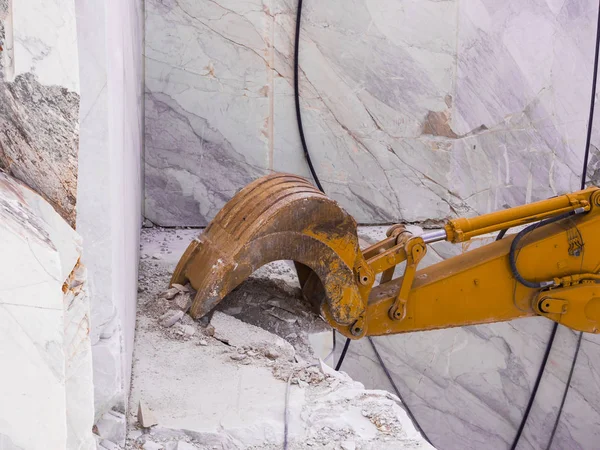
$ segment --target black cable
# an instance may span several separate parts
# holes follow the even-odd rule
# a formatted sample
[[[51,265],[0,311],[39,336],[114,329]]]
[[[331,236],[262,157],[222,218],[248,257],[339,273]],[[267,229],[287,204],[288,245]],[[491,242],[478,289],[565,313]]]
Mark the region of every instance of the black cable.
[[[515,450],[519,441],[530,413],[534,401],[549,357],[558,328],[558,323],[554,322],[550,337],[546,347],[542,362],[539,370],[527,405],[517,432],[510,449]]]
[[[341,367],[343,362],[350,343],[351,339],[349,338],[348,337],[345,343],[341,354],[337,364],[336,365],[335,370],[338,371]]]
[[[519,232],[512,241],[509,253],[509,262],[512,274],[517,281],[527,287],[533,289],[539,289],[550,286],[554,283],[552,281],[534,282],[524,279],[519,272],[517,267],[515,254],[520,241],[525,235],[538,228],[564,219],[572,216],[577,213],[574,211],[570,211],[559,215],[546,219],[528,226]]]
[[[585,189],[593,124],[598,68],[600,45],[600,4],[599,4],[597,16],[596,43],[595,47],[594,64],[590,105],[586,142],[580,188]],[[553,345],[555,335],[559,324],[555,322],[553,326],[552,334],[547,346],[542,364],[524,416],[512,446],[511,450],[515,449],[528,416],[547,362],[548,356]],[[550,450],[558,426],[573,374],[581,345],[583,333],[580,331],[569,374],[557,416],[546,450]]]
[[[294,92],[296,116],[298,129],[302,146],[306,160],[315,183],[318,188],[322,193],[324,190],[313,166],[309,151],[306,143],[302,121],[300,107],[299,84],[299,47],[301,23],[302,7],[302,0],[298,0],[295,36],[294,53]]]
[[[574,355],[574,356],[566,383],[558,413],[550,437],[546,450],[550,450],[555,434],[559,424],[561,415],[566,399],[568,391],[569,390],[576,363],[581,345],[583,334],[584,333],[580,331]]]
[[[599,4],[598,12],[596,36],[596,40],[594,62],[594,66],[591,95],[586,144],[581,181],[581,190],[585,189],[587,175],[587,171],[592,130],[595,105],[596,90],[598,69],[598,56],[600,48],[600,6]]]
[[[432,442],[430,440],[420,425],[416,418],[413,414],[411,410],[405,401],[394,381],[376,347],[372,337],[367,337],[377,358],[388,380],[392,386],[397,396],[400,400],[404,408],[417,429],[423,437],[429,444],[433,446]]]
[[[517,446],[529,416],[531,409],[539,388],[543,374],[545,370],[551,349],[552,349],[558,327],[558,323],[555,322],[552,328],[549,340],[548,340],[542,361],[531,393],[521,421],[514,439],[510,448],[510,450],[515,450]],[[500,231],[496,237],[496,241],[502,240],[508,230],[507,228]]]

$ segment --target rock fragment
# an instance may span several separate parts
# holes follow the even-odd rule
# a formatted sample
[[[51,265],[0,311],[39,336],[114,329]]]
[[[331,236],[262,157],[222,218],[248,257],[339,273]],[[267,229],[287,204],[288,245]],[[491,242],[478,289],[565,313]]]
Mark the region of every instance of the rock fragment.
[[[180,293],[182,294],[176,296],[173,301],[176,307],[184,312],[188,311],[192,304],[192,298],[190,294],[188,293]]]
[[[356,450],[356,446],[355,442],[351,441],[344,441],[340,444],[342,450]]]
[[[98,449],[101,450],[120,450],[120,446],[115,443],[106,439],[100,441]]]
[[[151,441],[147,441],[142,445],[143,450],[163,450],[164,448],[161,444]]]
[[[280,353],[273,349],[267,349],[265,353],[265,356],[273,360],[277,359],[281,356]]]
[[[237,347],[246,347],[260,350],[262,352],[270,353],[273,360],[281,357],[288,361],[292,361],[295,355],[295,351],[292,345],[284,339],[256,326],[246,323],[219,311],[215,311],[212,317],[211,322],[215,330],[215,338],[232,346]]]
[[[182,284],[173,283],[172,286],[172,288],[174,288],[178,290],[178,291],[182,293],[187,292],[189,292],[189,288],[186,286],[180,285]]]
[[[181,327],[181,331],[182,330],[184,336],[189,337],[193,336],[195,333],[196,329],[192,326],[188,325],[185,325]]]
[[[238,353],[236,354],[229,355],[231,356],[229,357],[233,360],[237,361],[241,361],[247,358],[247,355]]]
[[[169,310],[164,314],[160,317],[159,321],[160,325],[167,328],[173,326],[177,322],[184,316],[184,312],[180,310]]]
[[[149,428],[153,426],[159,424],[151,410],[140,400],[138,407],[137,419],[140,426],[144,428]]]
[[[161,298],[165,298],[169,300],[173,299],[176,295],[180,293],[180,292],[177,288],[173,287],[171,288],[170,288],[165,291],[163,291],[160,295]]]

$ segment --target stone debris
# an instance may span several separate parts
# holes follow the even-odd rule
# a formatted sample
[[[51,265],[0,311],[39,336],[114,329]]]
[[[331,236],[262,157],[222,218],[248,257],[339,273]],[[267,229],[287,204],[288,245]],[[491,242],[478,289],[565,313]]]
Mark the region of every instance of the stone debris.
[[[303,301],[299,288],[284,289],[270,280],[252,278],[228,295],[213,314],[195,321],[176,306],[177,300],[187,294],[194,295],[193,290],[187,292],[180,286],[172,286],[178,291],[170,301],[161,295],[173,269],[148,259],[141,261],[140,281],[145,289],[140,295],[136,344],[136,358],[132,382],[132,397],[134,402],[141,398],[153,404],[162,424],[131,435],[126,450],[184,450],[244,448],[256,450],[273,450],[283,448],[283,416],[281,412],[289,379],[290,450],[309,448],[335,450],[380,450],[432,449],[416,432],[395,397],[381,391],[368,391],[360,384],[326,366],[319,366],[310,349],[309,336],[329,330]],[[322,348],[318,353],[328,352],[329,334],[316,340]],[[161,323],[176,311],[180,313],[172,326],[166,327]],[[243,386],[243,396],[224,396],[219,393],[235,390]],[[147,235],[168,232],[155,228],[142,231]],[[234,407],[237,411],[235,422],[228,420]],[[198,408],[199,404],[211,404],[210,409]],[[194,334],[187,337],[184,330],[193,330]],[[241,321],[223,311],[240,316]],[[130,423],[130,428],[137,428],[136,423]],[[276,318],[265,310],[281,316]],[[282,276],[289,277],[287,268]],[[287,319],[295,315],[294,323]]]
[[[138,405],[137,420],[139,425],[144,428],[149,428],[158,424],[158,422],[155,417],[151,410],[150,410],[141,400]]]
[[[171,288],[170,288],[160,294],[160,297],[165,298],[169,300],[173,299],[175,296],[181,292],[180,290],[174,287],[173,287]]]
[[[356,446],[355,442],[351,441],[344,441],[340,443],[340,445],[342,450],[356,450]]]
[[[213,325],[215,330],[215,338],[234,347],[242,347],[246,346],[255,349],[262,349],[264,352],[273,355],[277,354],[289,361],[294,359],[295,351],[291,344],[279,337],[263,329],[243,322],[235,318],[222,313],[219,311],[215,311],[211,320],[211,325]]]
[[[180,285],[182,284],[173,283],[172,286],[172,288],[178,289],[177,290],[182,293],[191,291],[190,290],[190,288],[186,285],[187,286]]]
[[[118,443],[125,441],[126,427],[126,420],[124,415],[116,411],[108,411],[95,424],[98,436],[106,440]]]
[[[103,449],[110,450],[120,450],[120,446],[109,440],[105,439],[100,441],[99,446],[99,450],[105,450]]]
[[[127,437],[128,439],[135,440],[142,436],[143,434],[141,430],[132,430],[128,432]]]
[[[187,293],[179,293],[173,300],[173,302],[176,307],[184,312],[188,311],[192,304],[192,298],[191,294]]]
[[[191,444],[183,441],[178,441],[173,449],[174,450],[197,450],[197,448]]]
[[[194,335],[196,331],[196,328],[190,325],[183,325],[180,327],[180,331],[181,331],[183,336],[190,337]]]
[[[164,449],[163,445],[152,441],[146,441],[142,446],[143,450],[164,450]]]
[[[167,328],[173,326],[177,322],[184,316],[184,312],[180,310],[171,310],[161,316],[159,320],[160,325]]]
[[[281,356],[280,353],[275,350],[271,349],[267,349],[265,352],[265,356],[273,360],[277,359]]]
[[[297,317],[287,311],[283,310],[279,310],[279,311],[275,308],[271,308],[270,310],[266,310],[265,313],[270,315],[280,320],[288,323],[291,324],[295,323],[297,321]]]

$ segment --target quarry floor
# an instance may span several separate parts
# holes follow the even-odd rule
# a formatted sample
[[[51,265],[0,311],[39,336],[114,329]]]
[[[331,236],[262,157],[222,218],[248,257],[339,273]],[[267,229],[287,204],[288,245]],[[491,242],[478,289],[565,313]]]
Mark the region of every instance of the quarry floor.
[[[261,268],[221,303],[212,317],[196,321],[178,311],[186,308],[191,294],[184,289],[166,292],[170,276],[184,250],[200,230],[145,228],[142,233],[136,337],[126,448],[152,450],[229,449],[284,449],[284,431],[287,413],[288,449],[374,449],[433,449],[415,429],[396,397],[385,391],[367,390],[360,384],[322,362],[331,350],[331,329],[303,302],[293,266],[288,262],[280,261]],[[145,414],[146,428],[141,426],[137,411],[140,403],[151,412]],[[381,234],[384,230],[363,230],[367,234]]]

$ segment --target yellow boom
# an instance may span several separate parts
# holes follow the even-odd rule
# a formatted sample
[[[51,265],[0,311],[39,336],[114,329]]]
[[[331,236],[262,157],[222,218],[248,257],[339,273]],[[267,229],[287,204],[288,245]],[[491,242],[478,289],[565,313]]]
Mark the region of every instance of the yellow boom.
[[[595,187],[550,199],[475,217],[449,220],[443,229],[414,236],[401,225],[394,225],[388,231],[388,237],[364,250],[359,249],[356,222],[334,201],[327,197],[302,178],[287,174],[273,174],[255,181],[236,194],[217,215],[204,232],[189,245],[174,272],[171,283],[185,284],[188,280],[197,292],[190,313],[195,318],[205,315],[226,295],[261,266],[275,260],[295,260],[303,293],[333,327],[346,336],[355,339],[368,335],[382,335],[510,320],[515,318],[540,315],[577,330],[594,333],[599,331],[600,310],[600,189]],[[417,266],[426,254],[428,243],[444,240],[455,243],[465,242],[476,236],[527,224],[534,224],[516,234],[420,270]],[[395,266],[406,262],[403,277],[394,278]]]

